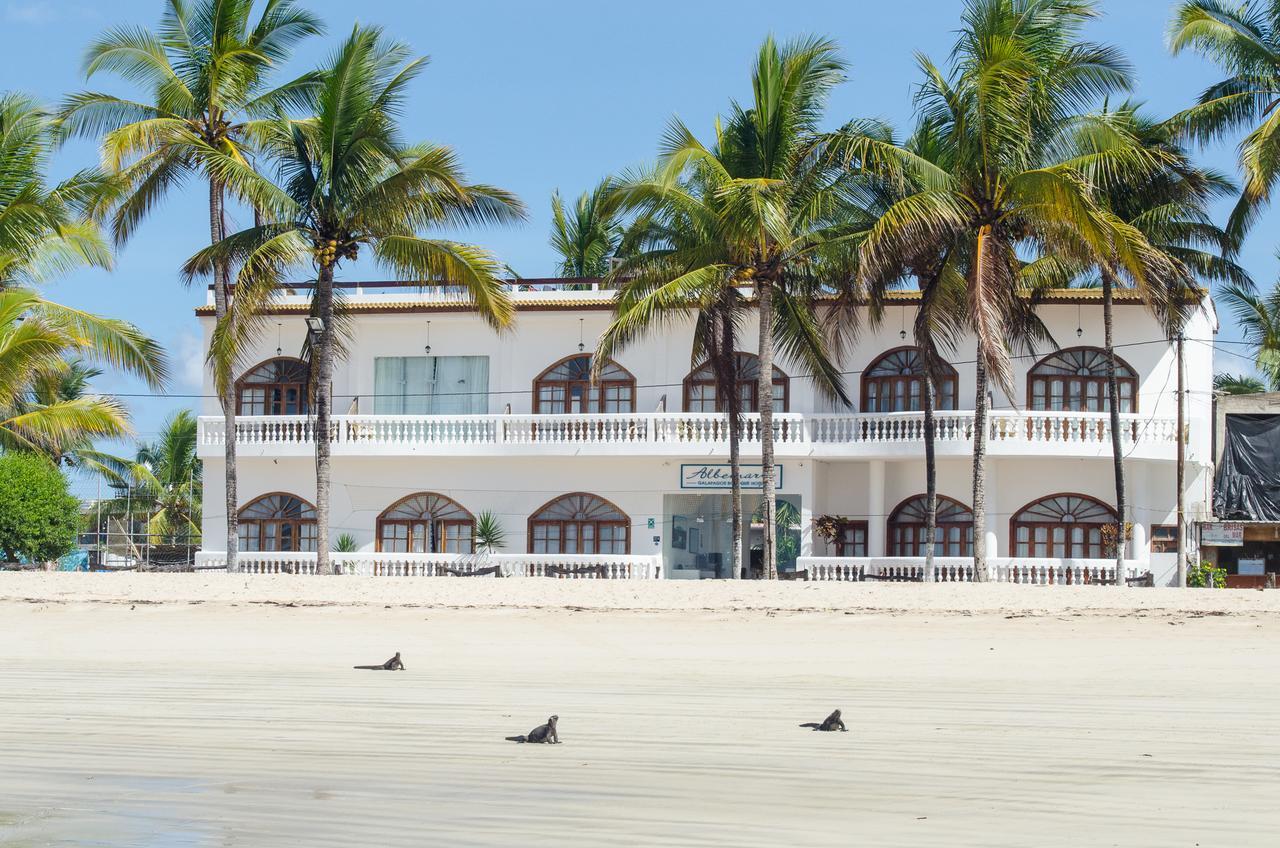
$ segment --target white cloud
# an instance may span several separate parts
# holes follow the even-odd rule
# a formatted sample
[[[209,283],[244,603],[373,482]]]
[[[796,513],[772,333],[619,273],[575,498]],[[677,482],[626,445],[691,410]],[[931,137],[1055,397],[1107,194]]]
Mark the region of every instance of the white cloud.
[[[4,20],[13,23],[35,25],[42,25],[74,19],[98,18],[97,10],[89,6],[62,2],[50,2],[50,0],[28,0],[28,2],[8,2],[5,7]]]
[[[175,376],[180,383],[183,390],[189,392],[197,392],[202,388],[205,370],[205,356],[201,337],[197,333],[190,331],[181,331],[177,337],[174,344]]]

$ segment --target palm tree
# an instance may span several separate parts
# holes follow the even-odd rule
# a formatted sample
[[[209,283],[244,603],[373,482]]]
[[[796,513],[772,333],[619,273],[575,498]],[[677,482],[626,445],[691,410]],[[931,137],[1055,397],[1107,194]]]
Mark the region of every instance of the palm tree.
[[[1235,191],[1227,178],[1195,166],[1187,152],[1179,146],[1171,126],[1142,115],[1137,104],[1125,103],[1113,111],[1107,109],[1087,135],[1100,130],[1124,136],[1126,148],[1135,148],[1149,159],[1149,168],[1112,169],[1107,152],[1097,155],[1093,139],[1081,139],[1081,164],[1099,188],[1103,201],[1116,217],[1141,233],[1160,259],[1146,264],[1146,274],[1134,279],[1107,260],[1098,264],[1103,304],[1104,342],[1108,366],[1108,399],[1117,510],[1122,528],[1128,513],[1120,422],[1120,401],[1113,333],[1114,288],[1119,285],[1134,289],[1148,309],[1162,322],[1171,338],[1180,330],[1186,310],[1186,296],[1200,277],[1252,288],[1252,283],[1244,270],[1224,257],[1231,247],[1230,237],[1213,223],[1206,209],[1210,202]],[[1124,533],[1117,533],[1116,574],[1123,573]]]
[[[1249,287],[1238,285],[1226,285],[1219,291],[1220,301],[1229,307],[1243,336],[1244,342],[1253,348],[1255,366],[1272,390],[1280,392],[1280,284],[1264,295],[1257,294]]]
[[[1103,95],[1129,86],[1128,67],[1114,50],[1079,40],[1079,30],[1096,12],[1089,0],[968,0],[949,75],[924,58],[920,60],[925,79],[916,98],[922,119],[934,127],[946,164],[940,166],[907,151],[876,163],[887,171],[902,170],[922,189],[910,192],[883,213],[862,246],[862,273],[870,278],[891,275],[903,256],[918,253],[923,245],[965,245],[962,266],[968,276],[968,323],[977,340],[973,478],[975,580],[986,580],[985,462],[989,380],[1013,394],[1010,347],[1033,336],[1039,326],[1026,299],[1025,263],[1018,253],[1037,253],[1090,265],[1096,258],[1116,256],[1118,265],[1142,279],[1148,251],[1141,235],[1097,204],[1089,178],[1060,142],[1066,131],[1083,120],[1077,113]],[[1108,152],[1114,168],[1136,167],[1114,138]]]
[[[425,66],[425,58],[413,58],[406,46],[384,40],[381,29],[356,27],[322,71],[323,85],[314,93],[314,116],[298,120],[281,117],[261,124],[256,130],[263,154],[275,165],[280,184],[238,166],[230,157],[208,165],[211,175],[260,210],[264,222],[231,235],[195,255],[184,268],[188,278],[215,273],[218,267],[239,265],[231,324],[215,329],[212,345],[214,357],[239,348],[263,329],[262,310],[279,292],[288,272],[308,264],[315,270],[311,313],[322,325],[309,342],[316,431],[318,569],[329,572],[329,522],[331,379],[342,313],[334,291],[335,273],[343,261],[356,259],[362,247],[368,248],[374,260],[398,278],[430,285],[460,286],[470,293],[481,316],[496,330],[510,326],[514,311],[503,284],[503,266],[484,249],[455,241],[423,237],[422,232],[432,226],[506,222],[523,217],[523,206],[513,195],[494,187],[466,182],[456,155],[447,147],[424,143],[409,146],[400,140],[398,122],[408,85]]]
[[[113,438],[129,433],[128,414],[118,400],[90,395],[68,399],[43,397],[39,387],[65,373],[69,356],[88,359],[123,369],[138,376],[157,389],[164,385],[168,369],[163,351],[135,327],[121,320],[102,318],[45,300],[31,290],[4,288],[0,290],[0,448],[32,450],[56,458],[83,447],[92,438]]]
[[[1170,122],[1198,142],[1205,143],[1222,138],[1239,129],[1248,130],[1239,147],[1239,159],[1244,175],[1243,191],[1227,228],[1238,243],[1264,206],[1280,173],[1280,79],[1280,0],[1246,0],[1237,4],[1220,0],[1184,0],[1175,6],[1167,37],[1174,56],[1189,48],[1219,66],[1227,76],[1205,89],[1195,105],[1173,117]]]
[[[155,442],[139,442],[133,460],[114,459],[106,464],[117,485],[128,489],[128,496],[115,498],[101,506],[104,517],[142,518],[146,523],[147,544],[198,544],[201,515],[201,464],[196,454],[197,419],[190,410],[180,410],[167,418]]]
[[[255,121],[299,105],[319,81],[311,72],[276,88],[269,88],[270,71],[287,60],[297,42],[323,31],[319,20],[291,0],[267,0],[255,22],[252,0],[165,0],[165,10],[155,31],[132,27],[117,27],[104,33],[88,50],[84,64],[86,79],[107,71],[150,89],[148,103],[99,92],[80,92],[67,98],[61,113],[65,133],[102,138],[103,161],[127,186],[114,211],[112,225],[116,243],[123,243],[170,192],[192,176],[207,181],[210,240],[216,243],[226,236],[227,179],[218,175],[221,170],[250,171]],[[226,433],[224,453],[228,569],[234,571],[238,544],[234,377],[237,361],[234,351],[224,352],[224,359],[212,362]],[[230,319],[230,265],[220,264],[213,275],[215,318],[219,325]]]
[[[1214,376],[1213,385],[1214,391],[1229,395],[1241,395],[1267,392],[1267,386],[1258,378],[1248,375],[1234,375],[1227,373],[1219,373]]]
[[[563,277],[603,277],[608,273],[610,262],[621,242],[622,228],[616,218],[609,214],[604,198],[610,186],[608,179],[591,191],[582,193],[572,210],[566,211],[565,204],[557,191],[552,196],[552,233],[550,244],[562,259],[556,273]]]
[[[0,94],[0,448],[35,450],[55,459],[75,450],[86,450],[93,437],[113,437],[128,431],[127,413],[116,400],[85,395],[82,381],[89,373],[76,359],[121,368],[159,389],[169,373],[165,356],[157,344],[127,322],[99,317],[49,301],[30,288],[70,269],[84,266],[110,268],[111,254],[92,218],[114,189],[114,183],[93,171],[83,171],[49,187],[46,172],[55,146],[54,122],[50,113],[22,94]]]
[[[829,90],[844,79],[844,66],[831,42],[810,38],[779,46],[771,37],[761,46],[752,72],[753,100],[747,107],[733,102],[728,118],[717,122],[715,142],[705,146],[680,120],[673,120],[666,133],[657,170],[623,178],[610,193],[611,209],[685,227],[687,238],[671,250],[659,244],[618,262],[610,278],[626,282],[627,292],[620,295],[614,331],[627,340],[665,310],[689,303],[714,304],[725,287],[751,289],[759,315],[759,401],[763,498],[767,515],[764,523],[762,553],[767,577],[776,577],[776,507],[772,376],[776,347],[806,367],[819,390],[848,404],[840,377],[831,361],[813,304],[814,296],[853,272],[849,241],[866,226],[844,189],[851,173],[831,151],[840,139],[855,145],[854,133],[823,134],[818,129]]]

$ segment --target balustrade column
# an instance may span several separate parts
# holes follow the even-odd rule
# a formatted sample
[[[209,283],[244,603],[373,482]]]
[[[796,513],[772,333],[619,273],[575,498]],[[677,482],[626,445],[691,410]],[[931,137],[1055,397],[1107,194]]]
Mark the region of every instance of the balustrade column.
[[[886,534],[887,518],[885,504],[885,468],[886,464],[884,460],[873,460],[868,463],[868,546],[867,550],[870,557],[886,557]]]

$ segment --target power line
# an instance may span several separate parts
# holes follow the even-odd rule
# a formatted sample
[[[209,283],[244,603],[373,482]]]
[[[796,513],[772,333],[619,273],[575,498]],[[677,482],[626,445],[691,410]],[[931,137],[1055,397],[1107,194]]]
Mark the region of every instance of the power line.
[[[425,397],[447,397],[454,398],[480,396],[532,396],[535,389],[512,389],[458,392],[445,394],[433,393],[400,393],[382,396],[398,398]],[[153,398],[176,399],[219,400],[219,396],[199,393],[132,392],[97,392],[98,397],[127,398]],[[668,389],[683,388],[685,379],[678,382],[658,383],[636,383],[634,389]],[[1160,344],[1170,344],[1170,340],[1165,338],[1112,345],[1114,349],[1123,349]],[[1055,351],[1044,353],[1009,354],[1010,361],[1038,360],[1050,355]],[[337,400],[379,396],[375,394],[351,394],[331,393],[330,398]],[[839,376],[848,377],[864,375],[868,368],[834,371]],[[818,375],[808,374],[786,375],[789,380],[816,380]],[[953,360],[947,363],[954,366],[977,364],[977,359]],[[1205,344],[1211,344],[1199,339],[1187,339]]]

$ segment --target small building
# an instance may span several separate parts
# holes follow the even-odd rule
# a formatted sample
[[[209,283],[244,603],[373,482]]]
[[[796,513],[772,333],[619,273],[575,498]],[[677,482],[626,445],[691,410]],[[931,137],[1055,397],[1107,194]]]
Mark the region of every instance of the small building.
[[[1228,586],[1247,587],[1264,585],[1280,572],[1280,393],[1261,393],[1248,395],[1225,395],[1215,398],[1214,454],[1216,470],[1212,502],[1213,520],[1199,523],[1202,559],[1227,569]]]

